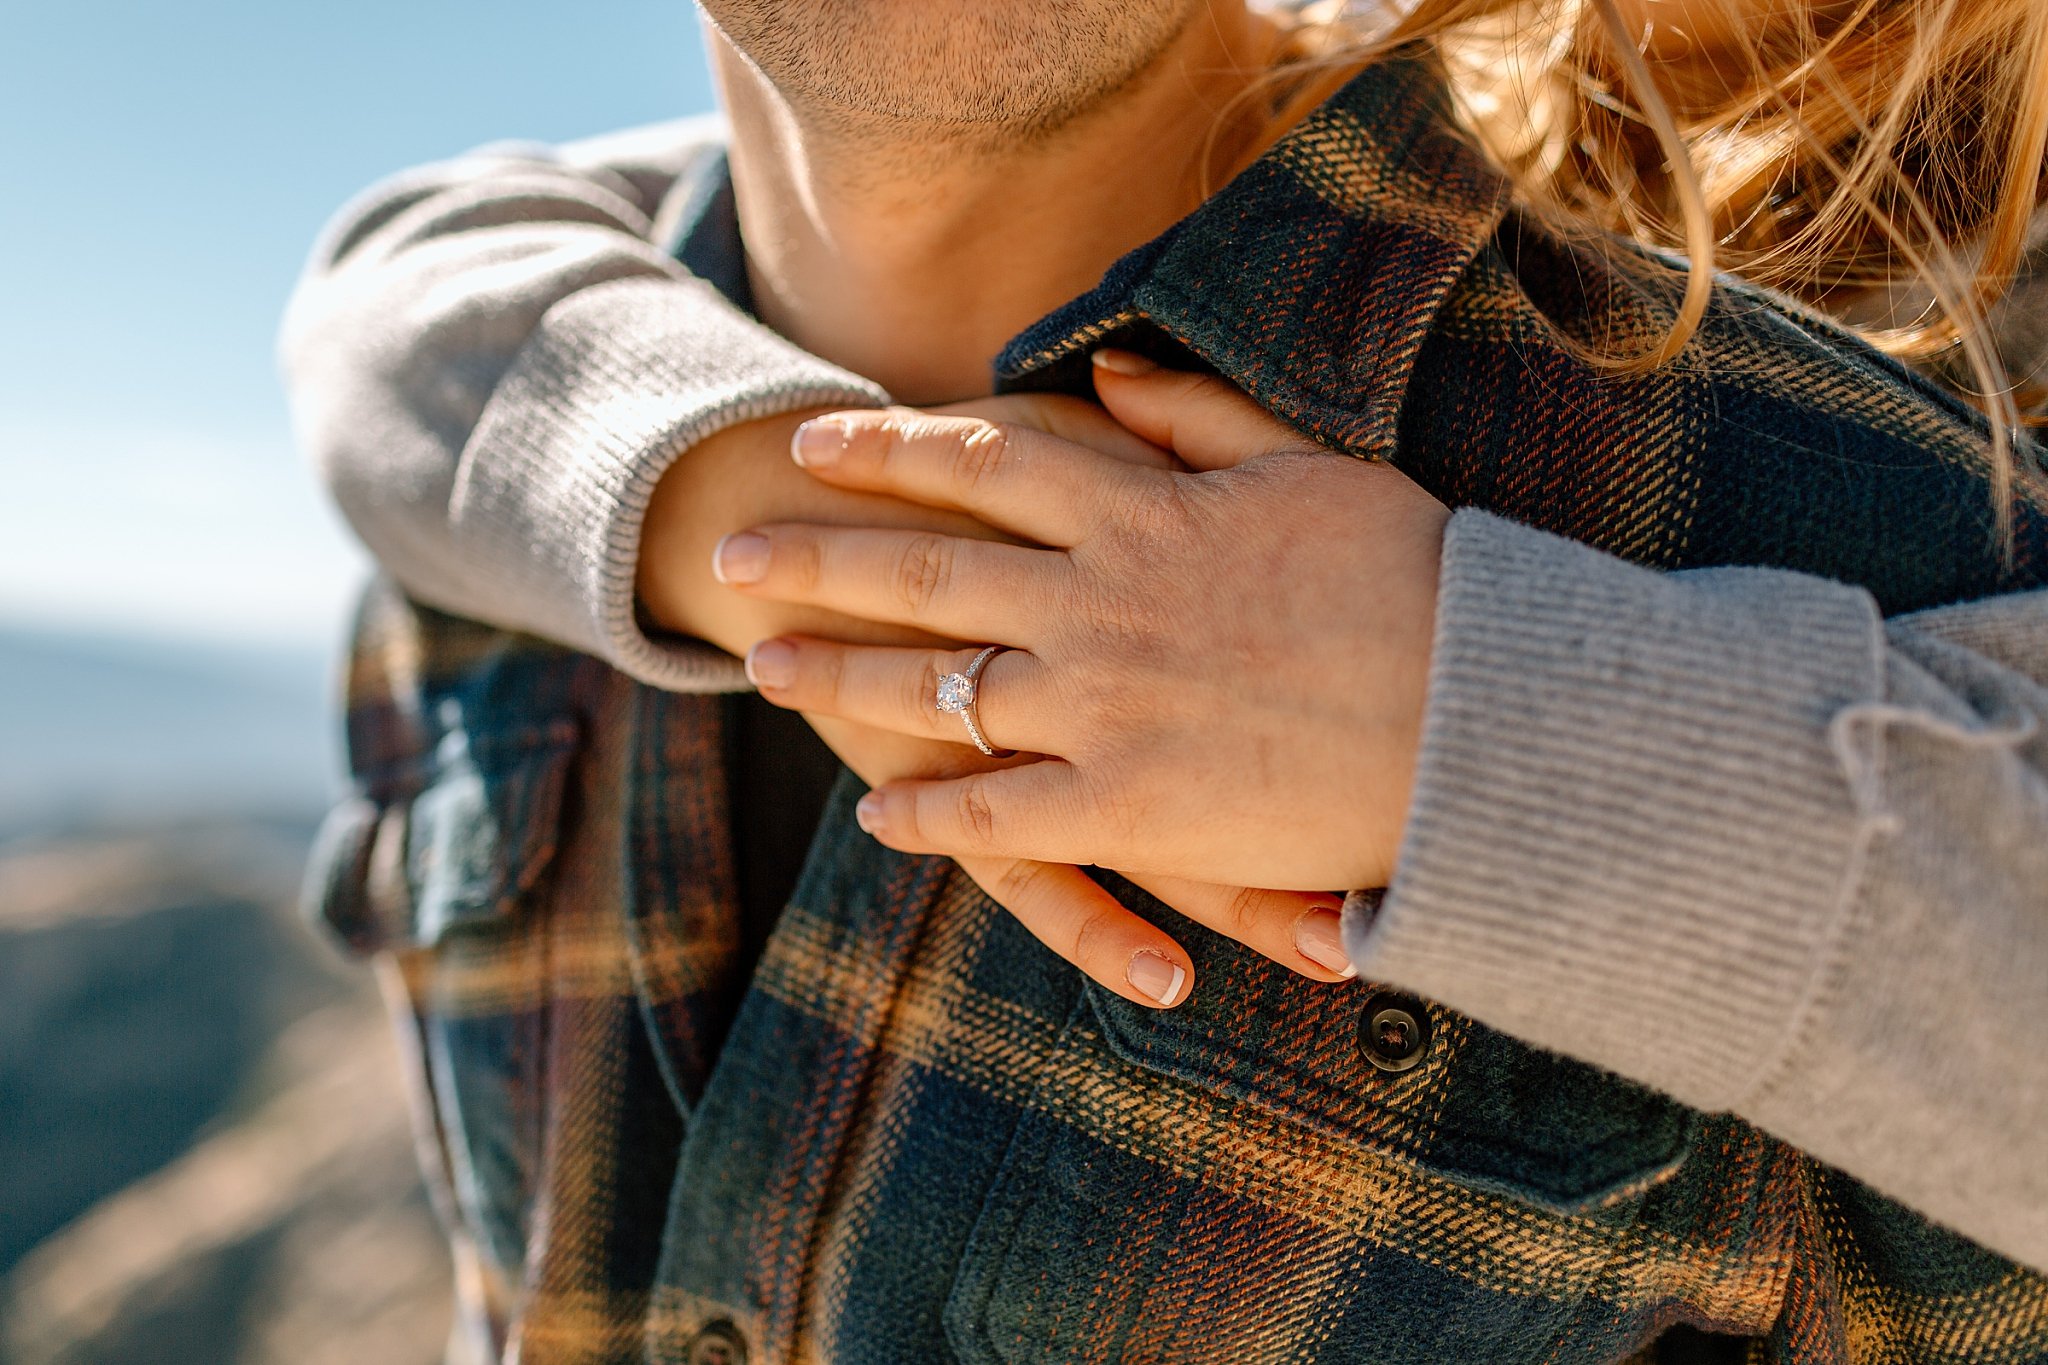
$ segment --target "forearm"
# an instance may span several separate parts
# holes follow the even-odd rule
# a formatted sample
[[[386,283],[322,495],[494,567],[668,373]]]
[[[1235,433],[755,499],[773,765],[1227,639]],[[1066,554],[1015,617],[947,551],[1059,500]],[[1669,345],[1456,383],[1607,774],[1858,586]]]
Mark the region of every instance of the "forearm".
[[[1351,915],[1348,942],[1362,974],[1400,982],[1530,1041],[1615,1070],[1702,1108],[1733,1111],[1995,1249],[2039,1266],[2048,1262],[2048,926],[2048,595],[2035,593],[1883,623],[1863,593],[1819,580],[1749,569],[1660,576],[1476,513],[1456,518],[1447,551],[1422,762],[1395,882],[1380,913]]]
[[[708,145],[704,130],[680,125],[594,146],[481,154],[397,178],[346,209],[316,250],[289,312],[281,350],[301,438],[358,535],[410,594],[442,608],[595,652],[646,681],[690,689],[740,686],[737,665],[715,650],[643,630],[633,590],[643,519],[657,484],[680,455],[718,431],[772,413],[883,401],[875,387],[800,353],[742,314],[654,245],[654,213],[679,169]]]

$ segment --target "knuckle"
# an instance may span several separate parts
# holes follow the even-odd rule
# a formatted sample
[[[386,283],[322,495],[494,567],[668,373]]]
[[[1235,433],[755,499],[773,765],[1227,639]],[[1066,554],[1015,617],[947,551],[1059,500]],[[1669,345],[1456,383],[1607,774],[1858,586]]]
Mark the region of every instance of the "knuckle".
[[[923,614],[939,595],[951,573],[953,553],[948,539],[938,535],[916,535],[906,543],[899,557],[895,572],[895,588],[901,603],[914,614]]]
[[[1011,433],[1007,424],[994,422],[978,422],[962,433],[955,451],[954,472],[958,482],[967,488],[981,488],[999,480],[1011,452]]]
[[[1228,936],[1240,942],[1247,942],[1259,928],[1264,917],[1265,896],[1256,889],[1238,889],[1230,894],[1222,912],[1222,921],[1227,927]]]
[[[1004,862],[1000,867],[988,872],[984,888],[992,898],[1014,913],[1027,910],[1042,890],[1047,879],[1048,869],[1044,864],[1022,860]]]
[[[911,409],[893,407],[853,414],[841,424],[843,444],[841,459],[844,468],[865,478],[890,484],[897,477],[901,454],[907,442],[914,436],[921,414]]]
[[[792,588],[805,593],[814,592],[823,579],[822,548],[815,536],[798,531],[786,533],[779,538],[770,562],[779,569],[785,582]]]
[[[900,427],[909,413],[905,409],[891,407],[876,409],[858,410],[839,415],[835,419],[844,443],[842,457],[858,460],[878,461],[897,440]]]
[[[847,685],[847,660],[843,649],[806,649],[800,656],[804,666],[798,670],[797,679],[802,689],[826,703],[837,703],[846,699]]]
[[[1107,909],[1098,907],[1084,912],[1074,926],[1070,938],[1069,960],[1084,968],[1091,958],[1115,952],[1118,916]]]
[[[1081,789],[1081,810],[1085,812],[1084,824],[1106,842],[1096,848],[1097,853],[1116,848],[1128,848],[1142,841],[1141,837],[1154,818],[1150,801],[1140,794],[1126,764],[1112,760],[1097,765],[1098,770],[1119,773],[1115,778],[1096,776],[1085,781]]]
[[[1117,521],[1122,529],[1122,548],[1134,552],[1185,536],[1189,527],[1190,511],[1186,498],[1187,489],[1180,478],[1171,478],[1155,482],[1149,481],[1135,488],[1122,500]]]
[[[923,450],[926,454],[934,423],[930,415],[920,410],[900,407],[889,409],[888,419],[880,425],[873,455],[877,467],[892,479],[899,479],[909,473],[916,456]]]
[[[1137,843],[1149,823],[1147,803],[1126,790],[1103,797],[1099,803],[1104,825],[1126,846]]]
[[[993,843],[997,834],[997,822],[995,812],[986,794],[978,783],[969,783],[962,790],[957,801],[957,815],[961,828],[975,841],[985,846]]]

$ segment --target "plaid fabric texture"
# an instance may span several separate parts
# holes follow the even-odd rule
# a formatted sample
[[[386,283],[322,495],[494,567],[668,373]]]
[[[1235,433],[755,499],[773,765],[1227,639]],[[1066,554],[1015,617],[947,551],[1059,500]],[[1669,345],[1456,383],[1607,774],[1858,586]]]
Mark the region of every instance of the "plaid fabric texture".
[[[315,874],[321,913],[351,944],[387,958],[419,1079],[424,1150],[454,1231],[477,1352],[533,1365],[579,1362],[1362,1362],[1442,1365],[1649,1360],[1675,1323],[1734,1340],[1725,1358],[1794,1364],[2048,1361],[2048,1285],[1729,1116],[1703,1114],[1435,1007],[1422,1064],[1390,1074],[1361,1055],[1358,1013],[1371,986],[1308,982],[1116,885],[1189,945],[1204,989],[1183,1009],[1154,1014],[1100,990],[1046,952],[944,860],[895,855],[858,832],[843,777],[789,907],[754,974],[742,980],[718,701],[643,689],[593,660],[416,607],[385,586],[366,598],[352,658],[349,731],[359,794],[331,820]],[[1207,206],[1016,342],[998,364],[1005,385],[1087,389],[1086,351],[1106,339],[1221,372],[1331,447],[1395,460],[1450,503],[1478,504],[1657,566],[1766,562],[1856,580],[1897,611],[2048,579],[2048,514],[2023,500],[2010,568],[1995,550],[1981,423],[1947,397],[1818,320],[1731,284],[1681,361],[1649,377],[1605,374],[1574,358],[1557,333],[1606,344],[1657,334],[1678,287],[1667,262],[1610,259],[1516,218],[1484,163],[1450,130],[1430,68],[1398,61],[1365,73]]]

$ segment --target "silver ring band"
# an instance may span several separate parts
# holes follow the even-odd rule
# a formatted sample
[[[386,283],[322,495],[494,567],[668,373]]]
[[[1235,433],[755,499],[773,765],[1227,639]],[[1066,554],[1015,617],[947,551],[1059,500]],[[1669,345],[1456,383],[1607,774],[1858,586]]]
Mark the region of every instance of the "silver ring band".
[[[964,671],[945,674],[938,679],[936,704],[937,711],[960,715],[973,744],[985,755],[998,758],[1011,756],[1015,751],[995,748],[988,743],[979,726],[977,708],[980,675],[988,662],[1009,647],[991,644],[982,649]]]

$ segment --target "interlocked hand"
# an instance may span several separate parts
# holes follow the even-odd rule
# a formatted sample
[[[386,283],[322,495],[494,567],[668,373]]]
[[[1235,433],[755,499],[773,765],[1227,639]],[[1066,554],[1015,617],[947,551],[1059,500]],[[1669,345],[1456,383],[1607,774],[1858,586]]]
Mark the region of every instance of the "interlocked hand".
[[[1172,466],[1119,459],[1021,423],[902,410],[837,414],[808,422],[793,444],[798,463],[824,483],[960,510],[1032,544],[1000,544],[930,532],[779,523],[729,537],[717,549],[720,579],[744,593],[1006,647],[980,673],[976,713],[990,742],[1034,757],[963,777],[883,783],[861,803],[862,825],[902,851],[1101,866],[1222,884],[1313,891],[1384,884],[1393,870],[1419,746],[1445,508],[1392,467],[1331,456],[1218,380],[1157,369],[1113,353],[1098,366],[1098,393],[1124,425],[1179,457]],[[940,677],[964,669],[978,650],[893,648],[787,635],[755,646],[749,669],[771,702],[919,737],[966,743],[962,720],[935,707]],[[1033,924],[1049,942],[1068,941],[1085,971],[1125,988],[1130,935],[1096,932],[1094,944]],[[1297,956],[1289,922],[1218,926],[1268,954]]]
[[[731,427],[693,445],[663,479],[645,521],[639,583],[642,607],[664,627],[742,653],[765,637],[796,633],[893,646],[950,644],[946,637],[761,597],[744,597],[718,586],[710,570],[711,549],[724,532],[766,518],[851,526],[886,527],[1000,541],[1004,534],[967,515],[820,483],[786,458],[798,418],[770,418]],[[1113,896],[1073,865],[970,855],[957,859],[963,871],[1002,906],[1069,961],[1116,965],[1094,972],[1103,984],[1138,1003],[1171,1006],[1190,998],[1192,965],[1170,937],[1124,909]],[[1257,927],[1250,939],[1288,969],[1328,982],[1347,975],[1333,896],[1218,885],[1162,875],[1141,875],[1140,885],[1184,915],[1228,932],[1234,924]],[[826,714],[806,713],[806,719],[845,763],[872,786],[907,778],[949,778],[990,769],[992,761],[960,743],[957,728],[941,739],[898,733]],[[1118,459],[1159,468],[1174,467],[1172,455],[1126,430],[1094,403],[1059,396],[1019,395],[960,404],[949,411],[1046,430]]]

